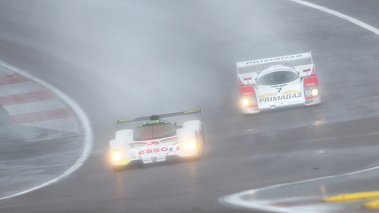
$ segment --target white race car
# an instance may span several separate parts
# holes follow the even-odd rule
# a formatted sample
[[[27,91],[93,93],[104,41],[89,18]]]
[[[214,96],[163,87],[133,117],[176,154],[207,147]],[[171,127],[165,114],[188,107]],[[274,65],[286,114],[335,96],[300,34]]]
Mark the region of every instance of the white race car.
[[[313,105],[321,103],[319,84],[312,58],[311,52],[290,55],[239,62],[236,62],[237,70],[237,75],[240,93],[241,109],[243,113],[257,113],[263,110],[271,109],[288,106],[299,105]]]
[[[115,135],[115,139],[110,141],[109,145],[110,153],[110,162],[115,171],[133,162],[141,162],[144,164],[166,161],[168,157],[187,157],[198,158],[204,152],[205,142],[203,127],[201,109],[161,115],[155,115],[147,117],[124,119],[117,121],[117,131]],[[198,119],[193,119],[195,117]]]

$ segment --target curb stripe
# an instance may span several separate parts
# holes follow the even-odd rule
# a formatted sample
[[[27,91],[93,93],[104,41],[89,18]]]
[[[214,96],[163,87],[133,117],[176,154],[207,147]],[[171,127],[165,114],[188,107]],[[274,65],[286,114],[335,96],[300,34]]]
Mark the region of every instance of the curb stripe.
[[[29,113],[19,114],[11,116],[11,117],[16,124],[21,124],[34,122],[50,120],[54,120],[58,119],[67,118],[72,116],[69,110],[67,109],[55,109],[57,110],[53,110],[38,112]]]
[[[33,92],[45,90],[42,87],[37,84],[36,84],[31,81],[25,81],[27,82],[23,82],[15,84],[0,85],[0,97],[5,96],[20,94],[28,92]]]
[[[54,110],[61,109],[67,109],[69,110],[65,104],[61,101],[59,99],[55,98],[56,99],[52,99],[34,102],[30,103],[20,104],[5,106],[4,107],[9,114],[11,116],[20,114],[24,114],[38,112]]]
[[[5,106],[13,105],[18,104],[30,103],[33,102],[47,100],[56,98],[53,95],[47,91],[38,91],[34,92],[31,92],[27,93],[4,96],[0,97],[0,105]]]
[[[17,74],[8,74],[10,75],[6,75],[0,76],[0,85],[14,84],[29,81],[29,80],[24,77]]]

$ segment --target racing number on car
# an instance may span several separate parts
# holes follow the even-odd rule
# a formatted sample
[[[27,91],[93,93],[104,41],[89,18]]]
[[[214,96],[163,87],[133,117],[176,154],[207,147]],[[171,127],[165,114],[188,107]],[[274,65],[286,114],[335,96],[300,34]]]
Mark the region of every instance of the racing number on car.
[[[283,88],[277,88],[278,90],[277,94],[278,92],[279,94],[282,89]]]

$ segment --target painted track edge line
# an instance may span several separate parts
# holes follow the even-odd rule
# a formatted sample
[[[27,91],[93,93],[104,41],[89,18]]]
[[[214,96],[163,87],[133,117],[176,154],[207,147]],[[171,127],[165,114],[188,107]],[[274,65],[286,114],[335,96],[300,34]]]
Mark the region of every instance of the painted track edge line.
[[[353,18],[349,16],[322,6],[305,1],[301,0],[288,0],[290,1],[307,6],[330,14],[345,20],[350,22],[374,33],[378,35],[379,35],[379,29],[376,28],[372,26],[357,19]]]
[[[93,132],[90,121],[85,113],[80,106],[67,95],[43,80],[37,78],[24,71],[2,61],[0,61],[0,65],[19,74],[31,79],[42,86],[48,89],[56,95],[72,109],[78,117],[84,130],[85,134],[85,141],[82,153],[78,159],[69,169],[65,171],[60,175],[50,180],[39,185],[17,193],[3,197],[0,197],[0,200],[3,200],[21,195],[31,192],[57,182],[62,179],[68,176],[81,167],[86,160],[87,160],[92,149],[93,143]]]
[[[352,175],[363,173],[379,169],[379,165],[366,169],[357,171],[344,174],[328,176],[300,181],[290,183],[280,184],[270,186],[257,189],[249,190],[229,195],[219,198],[219,202],[228,205],[236,206],[245,208],[261,210],[269,212],[277,212],[290,213],[294,213],[294,211],[291,211],[284,208],[276,207],[271,207],[262,205],[256,202],[256,204],[252,204],[252,202],[246,202],[239,198],[243,195],[247,193],[255,193],[261,191],[279,187],[292,185],[321,180]],[[335,16],[348,21],[374,33],[379,35],[379,29],[365,23],[356,19],[333,10],[308,2],[301,0],[287,0],[293,2],[317,9]]]
[[[225,205],[227,205],[236,208],[241,208],[250,210],[252,209],[266,212],[285,213],[296,213],[296,212],[280,207],[267,206],[263,204],[260,203],[262,202],[255,202],[245,201],[241,199],[239,199],[239,197],[244,195],[247,193],[259,191],[259,189],[257,190],[244,191],[239,193],[238,193],[219,198],[219,202]]]

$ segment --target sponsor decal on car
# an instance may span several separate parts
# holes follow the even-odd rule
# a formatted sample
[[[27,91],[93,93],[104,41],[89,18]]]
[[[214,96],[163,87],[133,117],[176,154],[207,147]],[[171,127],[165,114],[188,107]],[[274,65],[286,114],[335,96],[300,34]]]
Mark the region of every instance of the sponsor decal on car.
[[[282,95],[295,94],[300,94],[299,98],[300,97],[301,97],[302,90],[287,90],[283,92],[282,91]],[[265,99],[264,98],[276,97],[281,95],[278,93],[266,93],[268,94],[259,95],[260,100],[261,98]]]
[[[263,98],[274,97],[278,96],[278,93],[266,93],[268,94],[260,95],[259,98],[262,99]]]
[[[312,86],[317,84],[313,82],[314,83],[308,83],[304,86]]]
[[[291,55],[287,56],[277,57],[262,59],[255,60],[246,62],[246,65],[258,64],[262,63],[273,62],[287,60],[301,58],[304,56],[301,54],[297,54],[295,55]]]
[[[124,122],[133,121],[137,119],[135,118],[132,118],[128,119],[118,120],[118,122]]]
[[[293,94],[298,93],[296,94],[303,92],[300,90],[287,90],[282,93],[282,94],[286,95],[287,94]]]
[[[146,125],[157,124],[163,124],[161,123],[166,124],[169,122],[162,120],[151,120],[146,122],[145,122],[139,125],[141,127]]]
[[[199,109],[195,109],[197,110],[191,110],[183,112],[184,114],[191,113],[199,112],[202,110]]]
[[[302,96],[302,94],[301,90],[289,90],[291,91],[286,91],[282,93],[284,95],[271,95],[276,93],[271,93],[270,96],[263,95],[261,96],[263,97],[259,96],[259,103],[273,102],[276,101],[291,99],[296,98],[301,98]]]
[[[141,155],[155,153],[163,152],[176,151],[180,150],[180,146],[175,146],[177,147],[164,147],[149,149],[144,150],[140,150],[138,154]]]

